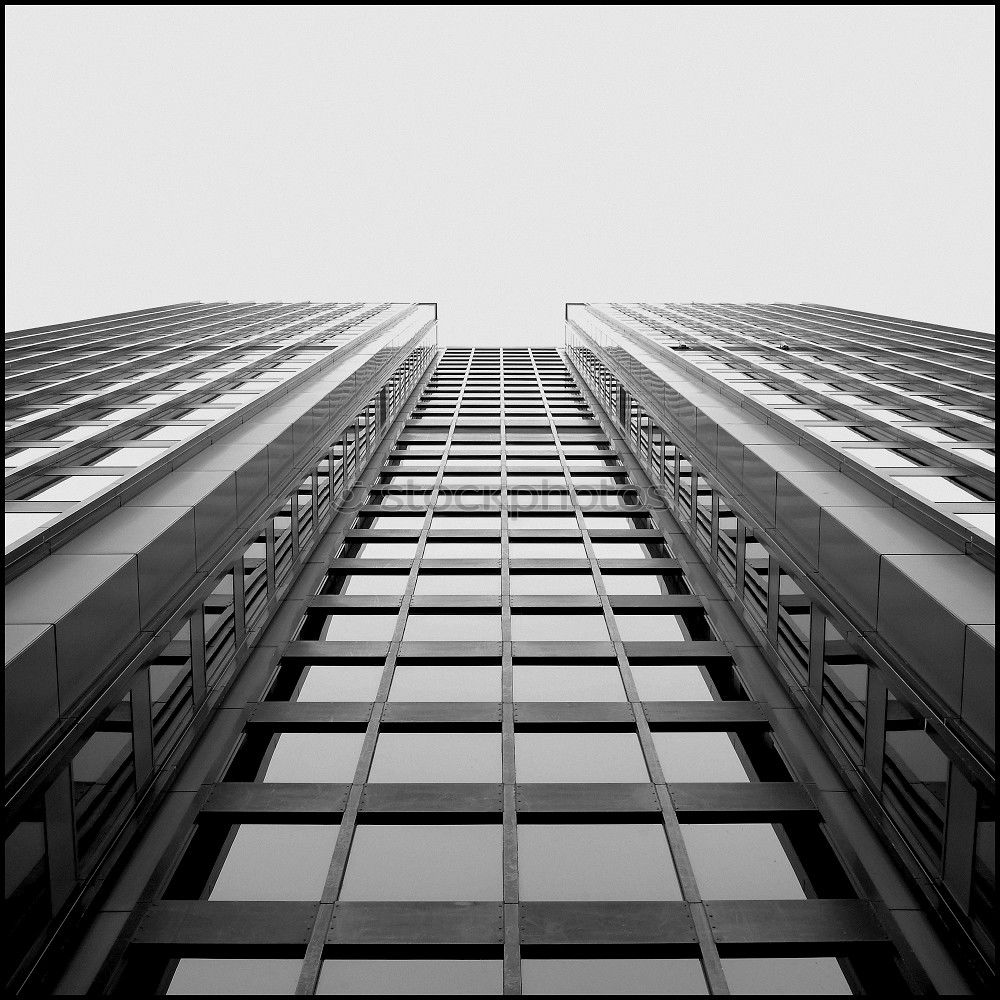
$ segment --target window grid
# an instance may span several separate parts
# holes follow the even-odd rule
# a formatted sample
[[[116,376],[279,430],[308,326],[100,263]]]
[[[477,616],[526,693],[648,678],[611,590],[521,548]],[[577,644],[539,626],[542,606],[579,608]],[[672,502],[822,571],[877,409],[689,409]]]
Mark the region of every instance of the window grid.
[[[578,440],[574,427],[548,399],[547,386],[576,386],[555,351],[479,352],[446,351],[389,456],[401,452],[413,433],[443,445],[432,474],[412,492],[400,484],[375,482],[361,515],[405,516],[411,511],[425,511],[422,523],[397,534],[351,528],[344,516],[336,519],[320,550],[330,553],[314,597],[305,601],[307,624],[311,609],[396,614],[391,638],[378,642],[335,640],[324,644],[301,631],[284,647],[274,685],[298,662],[380,663],[382,677],[372,702],[328,704],[326,723],[280,698],[260,703],[235,752],[263,725],[269,732],[295,731],[301,728],[364,733],[354,777],[321,811],[339,826],[299,973],[298,992],[314,993],[338,933],[337,913],[354,904],[337,901],[361,830],[387,809],[406,823],[429,812],[441,821],[450,801],[440,788],[428,785],[417,794],[423,805],[404,805],[397,791],[366,782],[381,733],[444,732],[458,723],[464,730],[499,734],[503,778],[496,797],[487,789],[471,791],[457,815],[502,827],[500,929],[490,954],[502,955],[504,992],[521,992],[522,922],[532,903],[520,900],[518,832],[553,815],[595,822],[592,803],[611,793],[587,785],[591,801],[561,813],[558,796],[568,792],[517,782],[516,750],[519,732],[615,731],[635,734],[650,781],[621,787],[632,807],[609,804],[597,823],[640,813],[644,829],[661,829],[691,930],[682,936],[687,955],[698,958],[709,989],[725,992],[724,962],[713,929],[713,904],[703,902],[688,851],[685,824],[740,811],[732,798],[727,806],[706,805],[695,788],[665,782],[653,733],[682,731],[694,721],[697,731],[759,734],[769,742],[768,728],[755,703],[740,699],[739,664],[715,637],[701,601],[684,588],[674,596],[611,597],[603,581],[608,569],[676,574],[683,581],[684,568],[672,556],[622,561],[597,556],[595,545],[608,536],[586,520],[591,494],[583,477],[575,477],[569,440]],[[508,473],[506,457],[524,434],[554,444],[561,486],[547,496],[563,499],[559,509],[573,513],[596,593],[595,597],[558,598],[534,612],[600,613],[608,628],[608,642],[562,645],[562,656],[607,664],[618,672],[628,702],[597,704],[591,713],[573,704],[514,703],[515,663],[561,655],[555,644],[512,642],[513,617],[522,606],[510,591],[511,505],[523,496]],[[469,387],[488,386],[494,380],[499,401],[496,420],[485,425],[496,438],[500,467],[496,482],[473,478],[470,495],[499,512],[499,557],[450,563],[453,570],[499,570],[500,597],[418,597],[422,558],[439,513],[462,484],[447,484],[447,461],[473,426],[482,441],[481,416],[471,425],[461,404]],[[392,704],[389,693],[398,664],[428,657],[500,664],[502,700],[497,704]],[[852,893],[845,875],[821,877],[802,868],[800,834],[793,838],[781,827],[791,800],[810,829],[817,819],[813,806],[801,798],[779,754],[757,768],[739,748],[754,778],[751,789],[720,784],[727,795],[762,795],[754,815],[773,816],[781,849],[791,858],[804,893],[815,901]],[[688,703],[644,702],[639,696],[631,665],[689,660],[712,661],[717,698],[711,715],[699,715]],[[433,652],[405,639],[406,621],[414,614],[448,611],[468,614],[485,611],[500,617],[501,641],[455,643],[456,658],[443,655],[439,639]],[[675,643],[622,641],[615,613],[647,615],[671,610],[698,623],[700,637]],[[338,574],[373,571],[406,573],[406,588],[400,596],[340,597],[325,592],[325,581]],[[207,808],[217,820],[249,813],[281,821],[283,808],[263,805],[253,788],[219,785]],[[390,538],[413,537],[415,554],[397,561],[355,559],[353,546],[369,538]],[[507,413],[506,393],[533,380],[541,402],[525,423]],[[624,452],[623,481],[597,497],[626,501],[630,515],[646,509],[636,505],[636,468]],[[448,386],[457,388],[447,421],[427,426],[425,403]],[[194,841],[172,874],[175,886],[184,884]],[[662,530],[633,527],[617,537],[663,538]],[[610,455],[618,453],[595,420],[586,439],[608,443]],[[827,863],[834,857],[816,832],[811,845]],[[462,530],[469,540],[492,534],[483,528]],[[649,440],[649,422],[637,422],[638,440]],[[197,899],[212,875],[196,881],[202,888],[179,897]],[[228,847],[218,847],[217,869]],[[570,567],[558,561],[536,565]],[[411,924],[415,943],[422,932]],[[204,812],[198,831],[208,828]]]
[[[577,370],[600,395],[609,414],[631,415],[623,428],[633,449],[653,477],[666,487],[666,498],[680,525],[698,548],[752,633],[786,666],[792,685],[802,689],[821,721],[823,733],[856,765],[859,785],[889,817],[921,860],[922,869],[941,884],[953,864],[948,898],[955,901],[957,881],[962,908],[969,909],[973,895],[981,896],[989,888],[973,888],[978,879],[990,879],[986,870],[971,871],[975,815],[992,815],[995,805],[986,773],[970,764],[968,753],[915,692],[873,649],[858,649],[860,636],[818,595],[766,533],[719,487],[704,476],[716,512],[709,538],[703,509],[693,521],[689,490],[677,487],[680,477],[668,462],[651,460],[646,438],[638,432],[646,418],[642,405],[592,351],[578,347],[569,352]],[[923,746],[908,748],[914,765],[897,754],[886,758],[886,742],[894,724],[887,721],[887,695],[891,705],[898,697],[905,720],[897,723],[907,733],[921,732]],[[863,690],[863,701],[843,688],[848,679],[834,671],[841,664],[853,664],[853,691]],[[983,942],[989,935],[981,915],[971,927],[971,934]],[[674,469],[690,464],[676,446],[666,444],[674,452]],[[948,833],[945,827],[947,802],[961,802],[950,815]],[[824,629],[831,630],[837,641],[828,649]],[[933,780],[919,777],[922,772],[933,771]],[[657,437],[663,448],[664,432],[657,428]],[[725,522],[718,514],[727,510]]]

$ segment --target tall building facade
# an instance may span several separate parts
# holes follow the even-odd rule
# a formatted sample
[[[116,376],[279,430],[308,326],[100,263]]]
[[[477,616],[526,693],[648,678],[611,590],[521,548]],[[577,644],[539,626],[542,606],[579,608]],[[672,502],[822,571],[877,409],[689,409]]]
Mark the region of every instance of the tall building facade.
[[[137,993],[967,993],[985,990],[992,972],[993,705],[992,354],[976,334],[816,307],[567,305],[565,348],[438,349],[433,305],[183,305],[8,336],[6,898],[16,920],[7,988],[60,994]]]

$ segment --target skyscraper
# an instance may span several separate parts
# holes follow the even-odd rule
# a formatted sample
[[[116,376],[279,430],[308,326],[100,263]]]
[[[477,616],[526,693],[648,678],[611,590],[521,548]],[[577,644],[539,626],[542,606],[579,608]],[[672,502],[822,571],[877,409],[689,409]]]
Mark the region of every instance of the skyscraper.
[[[68,993],[651,992],[975,992],[991,976],[993,869],[992,353],[982,336],[820,307],[568,305],[566,348],[437,348],[433,305],[196,305],[114,317],[8,336],[7,571],[7,902],[19,915],[8,975],[12,989]]]

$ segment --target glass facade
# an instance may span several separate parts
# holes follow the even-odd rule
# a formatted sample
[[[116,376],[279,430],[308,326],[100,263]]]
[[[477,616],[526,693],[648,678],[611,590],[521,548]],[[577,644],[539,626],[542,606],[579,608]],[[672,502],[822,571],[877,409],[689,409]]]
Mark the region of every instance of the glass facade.
[[[581,304],[567,306],[566,339],[570,361],[609,415],[742,621],[804,707],[805,719],[837,759],[844,760],[853,790],[876,825],[906,844],[898,856],[927,888],[930,902],[957,919],[953,926],[985,970],[993,967],[996,942],[975,901],[995,894],[995,862],[986,874],[975,862],[976,815],[995,816],[994,344],[987,335],[820,306]]]
[[[923,913],[904,865],[881,844],[879,822],[920,829],[922,856],[946,870],[959,795],[947,733],[881,663],[853,646],[854,630],[691,455],[574,328],[568,349],[434,348],[421,307],[355,307],[361,332],[395,345],[373,380],[361,384],[340,419],[309,422],[322,446],[292,443],[278,493],[233,470],[260,505],[171,612],[144,653],[125,664],[76,730],[65,760],[50,747],[53,781],[26,790],[8,829],[8,883],[43,943],[53,918],[73,912],[56,960],[37,959],[16,971],[16,988],[141,994],[592,993],[620,994],[961,992],[977,982],[975,961],[950,951]],[[973,787],[969,890],[984,917],[990,910],[990,811]],[[204,395],[195,367],[184,371],[186,411],[253,406],[265,367]],[[874,766],[877,737],[880,783],[863,799],[844,771]],[[83,498],[52,507],[58,531],[86,522]],[[44,525],[14,542],[13,556],[31,567],[31,539],[54,537]],[[188,419],[165,383],[143,388],[168,397],[165,421]],[[125,481],[162,461],[159,450],[150,464],[108,466]],[[828,738],[848,756],[832,768]],[[332,379],[319,372],[316,399]]]

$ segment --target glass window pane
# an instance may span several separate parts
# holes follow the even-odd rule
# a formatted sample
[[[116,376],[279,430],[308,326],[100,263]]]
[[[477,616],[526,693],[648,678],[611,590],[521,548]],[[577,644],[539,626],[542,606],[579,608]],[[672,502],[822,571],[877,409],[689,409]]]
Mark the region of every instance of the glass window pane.
[[[34,797],[20,819],[5,833],[5,906],[10,914],[17,913],[17,919],[9,921],[6,936],[7,947],[14,955],[26,954],[37,935],[41,934],[51,915],[51,904],[45,824],[43,818],[43,796]]]
[[[45,447],[30,447],[11,452],[5,455],[5,466],[10,467],[18,468],[28,464],[53,455],[56,453],[56,449]]]
[[[942,845],[949,765],[949,759],[940,746],[931,728],[920,713],[895,697],[890,690],[888,698],[883,766],[883,801],[890,814],[916,835],[917,843],[935,860],[939,857]]]
[[[320,900],[339,829],[339,824],[254,824],[240,824],[208,898],[230,900]]]
[[[658,553],[655,557],[647,545],[634,542],[621,543],[617,542],[595,541],[593,545],[594,551],[598,559],[607,560],[636,559],[642,559],[659,558]]]
[[[607,594],[614,596],[630,595],[643,596],[660,596],[670,592],[663,577],[653,574],[617,574],[603,573],[603,580]]]
[[[334,578],[330,592],[343,596],[400,595],[406,590],[409,578],[404,572],[397,574],[351,574],[338,578]]]
[[[513,573],[510,577],[511,595],[516,596],[585,595],[597,594],[593,577],[589,574],[535,574]]]
[[[699,888],[704,899],[802,899],[805,894],[773,825],[759,823],[727,824],[683,824],[682,831]]]
[[[414,702],[426,701],[487,702],[499,702],[501,698],[501,671],[499,665],[453,665],[431,666],[411,664],[396,664],[389,696],[389,701]]]
[[[610,638],[603,615],[593,614],[537,614],[516,613],[512,614],[512,638],[516,641],[554,641],[558,640],[579,641],[602,641],[607,642]]]
[[[495,573],[470,574],[450,573],[422,573],[418,576],[415,594],[420,595],[500,595],[500,575]]]
[[[703,995],[709,991],[698,958],[574,958],[561,959],[522,959],[522,994],[527,995]]]
[[[572,514],[546,515],[536,515],[520,513],[511,517],[509,524],[510,529],[525,529],[545,531],[562,530],[578,530],[578,524],[576,516]]]
[[[179,960],[166,991],[166,995],[294,995],[302,963],[301,959],[255,958],[241,956],[237,958],[183,958]]]
[[[680,615],[660,614],[632,614],[616,612],[615,618],[622,641],[685,641],[687,637],[683,625],[683,620]]]
[[[264,782],[272,783],[289,782],[316,782],[349,783],[353,781],[365,733],[317,732],[287,732],[279,735],[263,778]]]
[[[978,502],[983,499],[970,491],[965,489],[952,480],[938,476],[926,476],[922,477],[901,475],[893,477],[896,482],[932,502]]]
[[[398,615],[394,612],[390,614],[363,614],[341,613],[328,615],[318,639],[325,641],[390,641],[394,633]]]
[[[172,641],[148,667],[153,733],[154,759],[159,764],[179,741],[193,717],[194,712],[190,625],[189,620],[174,636]]]
[[[569,541],[557,542],[510,541],[510,559],[586,559],[586,551],[582,543]]]
[[[82,863],[103,842],[103,836],[113,825],[114,817],[130,807],[136,794],[132,725],[131,701],[128,695],[123,701],[106,711],[72,759],[71,767],[77,852]]]
[[[474,782],[497,783],[501,782],[501,738],[499,733],[429,732],[383,732],[379,735],[368,781],[374,782]]]
[[[722,966],[733,995],[853,995],[836,957],[781,957],[769,956],[764,958],[722,958]]]
[[[176,441],[183,440],[197,432],[197,428],[174,424],[157,427],[152,431],[144,435],[142,439],[147,440]]]
[[[679,664],[633,666],[631,671],[640,699],[656,701],[714,701],[714,695],[703,673],[703,668],[695,665]]]
[[[397,514],[393,515],[377,516],[370,519],[370,524],[359,523],[359,527],[375,530],[398,530],[421,531],[425,520],[424,514]]]
[[[427,614],[411,613],[407,619],[403,637],[404,641],[499,641],[501,637],[501,620],[499,614]]]
[[[432,522],[432,530],[449,530],[490,529],[499,533],[500,525],[500,518],[498,514],[446,514],[436,513]]]
[[[617,665],[578,666],[557,664],[535,665],[515,664],[513,668],[513,688],[515,701],[535,702],[612,702],[625,700],[625,692]]]
[[[145,464],[162,454],[165,449],[157,448],[124,447],[115,450],[93,463],[94,467],[135,467]]]
[[[47,512],[5,512],[5,547],[12,545],[47,524],[54,521],[62,515],[55,511]]]
[[[356,552],[352,551],[357,543],[353,543],[346,545],[340,557],[371,559],[407,559],[411,560],[416,556],[417,541],[373,542],[364,542],[359,545]]]
[[[329,959],[323,962],[316,995],[497,995],[503,992],[503,960],[477,959]]]
[[[678,900],[681,896],[664,830],[659,824],[548,824],[520,823],[517,832],[521,900]]]
[[[25,499],[33,501],[48,502],[82,502],[101,492],[119,480],[119,476],[87,476],[77,475],[51,481],[49,485]]]
[[[749,776],[737,753],[730,735],[724,731],[707,732],[653,732],[652,738],[667,782],[734,782],[749,781]]]
[[[899,452],[890,449],[878,448],[862,448],[846,447],[845,451],[849,456],[868,465],[879,468],[896,468],[913,467],[918,464]]]
[[[500,543],[496,541],[439,541],[431,540],[426,543],[423,554],[423,559],[443,559],[452,560],[475,559],[500,559]]]
[[[295,700],[300,702],[329,701],[373,701],[376,696],[383,672],[382,665],[364,665],[352,666],[328,664],[319,664],[306,667],[304,677]]]
[[[436,824],[420,825],[360,824],[356,830],[339,899],[344,900],[382,900],[469,901],[502,899],[502,828],[500,824]]]
[[[650,779],[638,738],[634,733],[592,732],[518,732],[515,737],[515,757],[516,781],[521,782],[573,783],[580,782],[623,782],[646,783]]]

